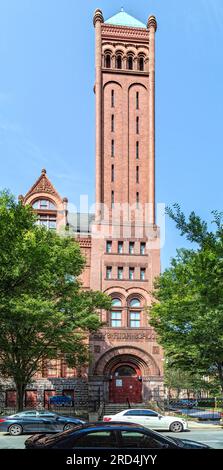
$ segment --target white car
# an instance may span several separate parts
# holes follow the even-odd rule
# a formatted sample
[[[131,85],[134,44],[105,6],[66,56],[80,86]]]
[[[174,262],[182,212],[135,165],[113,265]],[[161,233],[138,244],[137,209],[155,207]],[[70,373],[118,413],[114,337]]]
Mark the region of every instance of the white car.
[[[120,412],[114,415],[108,415],[103,417],[103,422],[114,421],[118,422],[122,421],[127,423],[128,422],[139,424],[152,429],[163,430],[169,430],[173,432],[179,432],[183,431],[187,429],[187,423],[184,419],[172,416],[166,416],[159,414],[159,413],[149,409],[128,409]]]

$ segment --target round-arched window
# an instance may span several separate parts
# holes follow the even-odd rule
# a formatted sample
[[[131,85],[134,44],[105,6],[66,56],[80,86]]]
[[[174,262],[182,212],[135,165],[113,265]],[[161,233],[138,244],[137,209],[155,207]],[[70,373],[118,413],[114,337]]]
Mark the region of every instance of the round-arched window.
[[[117,55],[116,60],[116,68],[121,69],[122,69],[122,57],[119,53],[119,55]]]
[[[130,302],[130,307],[137,308],[141,307],[140,306],[140,302],[138,298],[133,298]]]
[[[144,69],[144,58],[142,57],[141,56],[138,60],[138,69],[141,71],[145,70]]]
[[[129,70],[133,70],[133,57],[132,56],[128,56],[127,63],[127,67]]]
[[[137,375],[136,370],[132,367],[128,365],[121,365],[123,366],[119,366],[115,371],[115,374],[113,374],[117,377],[118,376],[135,376]]]
[[[52,201],[45,199],[37,199],[32,205],[33,209],[48,210],[56,210],[56,206]]]
[[[114,298],[112,301],[112,307],[121,307],[121,300],[118,298]]]
[[[107,68],[111,68],[111,58],[110,54],[106,54],[105,59],[105,67]]]

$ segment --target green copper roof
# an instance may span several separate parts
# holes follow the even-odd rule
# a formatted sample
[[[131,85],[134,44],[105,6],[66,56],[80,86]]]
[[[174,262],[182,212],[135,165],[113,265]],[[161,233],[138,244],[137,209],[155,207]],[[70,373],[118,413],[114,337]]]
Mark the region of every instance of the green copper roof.
[[[146,28],[146,25],[132,16],[127,13],[122,9],[120,12],[111,17],[104,22],[107,24],[116,25],[133,27],[140,28]]]

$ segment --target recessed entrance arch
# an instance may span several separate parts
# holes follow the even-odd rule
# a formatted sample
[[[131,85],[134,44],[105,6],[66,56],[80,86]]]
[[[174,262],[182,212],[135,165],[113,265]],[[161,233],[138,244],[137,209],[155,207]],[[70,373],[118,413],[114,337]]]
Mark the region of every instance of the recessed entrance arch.
[[[124,362],[119,365],[115,365],[111,370],[110,378],[109,383],[109,401],[115,403],[124,403],[128,402],[134,403],[138,403],[142,402],[142,377],[140,368],[134,364],[130,362]]]

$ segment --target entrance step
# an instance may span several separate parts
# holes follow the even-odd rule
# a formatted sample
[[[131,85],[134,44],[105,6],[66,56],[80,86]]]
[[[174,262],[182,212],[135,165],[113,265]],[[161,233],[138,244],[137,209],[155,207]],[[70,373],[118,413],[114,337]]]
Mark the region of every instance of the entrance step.
[[[116,404],[110,403],[106,403],[104,409],[104,414],[107,415],[112,415],[120,412],[124,410],[129,408],[128,404],[124,403],[118,404],[120,403],[114,403]],[[147,405],[144,403],[131,403],[131,408],[146,408],[148,407],[148,403]]]

